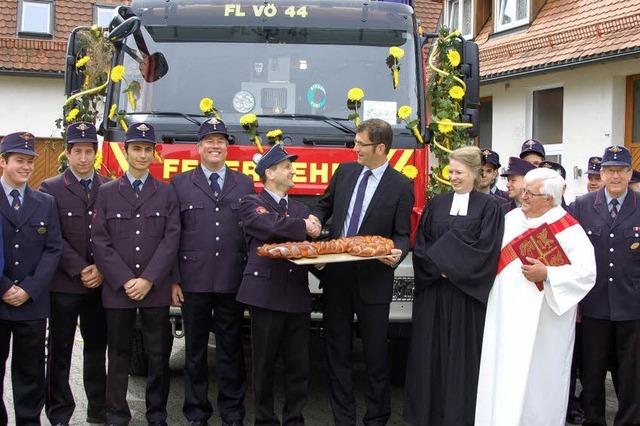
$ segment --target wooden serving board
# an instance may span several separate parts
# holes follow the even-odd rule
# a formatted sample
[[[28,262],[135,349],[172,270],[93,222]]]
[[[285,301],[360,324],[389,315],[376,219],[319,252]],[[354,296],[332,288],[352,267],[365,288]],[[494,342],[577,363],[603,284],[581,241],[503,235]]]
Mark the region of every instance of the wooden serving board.
[[[298,265],[308,265],[330,263],[350,262],[357,261],[362,261],[376,259],[393,257],[393,255],[386,255],[366,257],[356,256],[350,254],[343,253],[339,254],[327,254],[312,258],[288,259],[290,261]]]

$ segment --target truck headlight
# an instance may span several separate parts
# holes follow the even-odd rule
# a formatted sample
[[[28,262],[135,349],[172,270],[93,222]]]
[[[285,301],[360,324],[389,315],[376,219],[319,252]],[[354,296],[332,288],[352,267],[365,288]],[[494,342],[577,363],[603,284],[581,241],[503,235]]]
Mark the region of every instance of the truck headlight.
[[[235,110],[240,113],[248,113],[254,109],[255,105],[255,98],[250,92],[246,91],[239,91],[233,96],[232,104]]]

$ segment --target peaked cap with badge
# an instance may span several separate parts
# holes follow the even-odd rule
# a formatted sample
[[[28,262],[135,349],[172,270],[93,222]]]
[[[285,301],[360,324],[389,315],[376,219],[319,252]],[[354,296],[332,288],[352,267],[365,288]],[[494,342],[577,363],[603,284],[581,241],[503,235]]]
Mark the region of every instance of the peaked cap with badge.
[[[527,161],[521,159],[517,157],[510,157],[507,170],[500,175],[503,177],[514,175],[519,175],[524,176],[530,171],[537,167]]]
[[[155,133],[154,129],[152,125],[148,123],[141,122],[133,124],[129,127],[126,133],[125,139],[125,143],[136,142],[144,142],[149,143],[156,144]]]
[[[602,157],[593,156],[595,157],[589,157],[588,164],[586,174],[595,174],[599,175],[600,173],[601,165],[602,161]]]
[[[554,170],[560,174],[563,179],[566,179],[566,171],[562,165],[558,163],[546,160],[542,162],[541,162],[539,166],[541,168],[546,168]]]
[[[481,159],[483,164],[490,164],[494,166],[496,167],[494,168],[500,168],[499,155],[498,153],[490,149],[486,148],[482,148],[481,151],[481,155],[482,155]]]
[[[546,156],[545,150],[543,144],[539,141],[535,139],[530,139],[522,143],[521,152],[519,156],[521,159],[528,154],[532,153],[540,156],[544,159]]]
[[[631,167],[631,155],[628,149],[623,146],[614,145],[605,149],[605,151],[602,157],[601,167],[614,166]]]
[[[98,142],[96,129],[94,125],[88,122],[77,122],[67,126],[66,133],[66,138],[67,144],[84,143],[90,143],[97,144]]]
[[[221,134],[225,136],[229,141],[229,135],[225,123],[221,120],[215,117],[211,117],[205,121],[201,124],[198,133],[198,141],[202,140],[206,136],[212,134]]]
[[[282,144],[278,143],[272,147],[269,151],[260,157],[255,155],[254,160],[256,164],[255,172],[260,176],[264,176],[265,171],[270,167],[288,159],[293,162],[298,158],[298,155],[288,154],[282,146]]]
[[[15,132],[17,133],[12,133],[5,136],[0,143],[0,153],[18,153],[36,157],[37,156],[35,149],[35,138],[33,134],[28,132]]]

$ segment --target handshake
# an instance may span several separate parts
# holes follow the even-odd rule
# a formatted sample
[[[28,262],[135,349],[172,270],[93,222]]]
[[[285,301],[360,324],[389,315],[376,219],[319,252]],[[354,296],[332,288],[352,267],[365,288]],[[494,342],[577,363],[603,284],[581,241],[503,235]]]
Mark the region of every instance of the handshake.
[[[312,238],[317,238],[320,234],[322,227],[319,219],[315,215],[309,214],[308,218],[304,219],[305,222],[307,235]]]

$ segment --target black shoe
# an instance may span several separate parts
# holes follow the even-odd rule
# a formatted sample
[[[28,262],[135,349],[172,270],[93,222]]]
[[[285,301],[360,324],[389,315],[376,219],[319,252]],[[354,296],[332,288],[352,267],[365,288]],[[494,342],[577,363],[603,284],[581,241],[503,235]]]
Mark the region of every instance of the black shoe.
[[[189,422],[189,426],[207,426],[208,424],[207,420],[195,420]]]
[[[567,412],[567,414],[566,418],[568,423],[575,425],[581,425],[584,423],[585,419],[584,411],[580,408],[573,408]]]
[[[242,420],[238,420],[230,423],[226,422],[223,421],[222,424],[224,426],[244,426],[244,424]]]
[[[99,417],[87,416],[86,421],[87,424],[98,424],[102,425],[106,424],[106,417]]]

